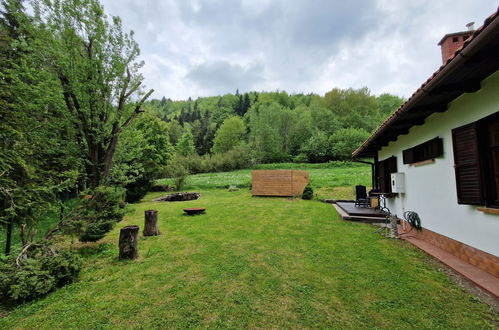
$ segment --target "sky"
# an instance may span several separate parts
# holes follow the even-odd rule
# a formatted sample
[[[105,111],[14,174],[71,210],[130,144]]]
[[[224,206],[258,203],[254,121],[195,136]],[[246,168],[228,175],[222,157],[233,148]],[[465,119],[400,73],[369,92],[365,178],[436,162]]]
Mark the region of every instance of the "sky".
[[[174,100],[219,95],[237,92],[285,90],[289,93],[314,93],[322,95],[333,88],[369,88],[373,94],[388,93],[407,98],[442,64],[439,41],[446,33],[464,31],[468,22],[475,21],[475,29],[482,25],[485,18],[497,10],[497,2],[492,0],[229,0],[101,0],[107,14],[122,18],[124,30],[133,30],[141,51],[140,59],[146,62],[142,70],[147,88],[155,88],[154,98],[166,97]]]

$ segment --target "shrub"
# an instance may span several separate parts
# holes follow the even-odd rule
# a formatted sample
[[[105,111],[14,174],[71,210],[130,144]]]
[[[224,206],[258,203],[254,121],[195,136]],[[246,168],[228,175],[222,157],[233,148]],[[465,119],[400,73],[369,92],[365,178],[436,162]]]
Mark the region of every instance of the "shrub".
[[[313,197],[313,189],[310,184],[307,184],[307,185],[304,189],[302,196],[302,199],[307,200],[311,200]]]
[[[2,301],[17,302],[24,302],[40,298],[56,288],[69,283],[75,280],[81,270],[82,264],[80,257],[68,251],[48,255],[42,254],[34,254],[24,259],[20,266],[17,265],[14,257],[4,259],[0,264],[0,296]]]
[[[133,182],[130,183],[125,186],[126,191],[125,196],[125,201],[129,203],[139,202],[147,193],[150,189],[154,181],[148,178],[142,177]]]
[[[300,153],[293,158],[293,162],[296,163],[307,163],[308,159],[307,155],[303,153]]]
[[[178,156],[175,162],[180,162],[183,167],[187,168],[190,174],[217,172],[229,171],[234,170],[248,168],[254,164],[254,154],[252,149],[246,144],[240,144],[227,152],[201,156],[195,154],[187,156]]]
[[[169,185],[163,184],[153,184],[149,189],[149,191],[154,192],[165,192],[172,191],[172,189]]]
[[[94,242],[100,239],[113,228],[116,223],[122,220],[125,212],[121,206],[123,198],[123,192],[115,188],[101,186],[90,192],[88,192],[93,196],[88,199],[84,199],[79,206],[82,210],[82,213],[78,216],[81,224],[81,232],[79,236],[80,241],[85,242]]]
[[[189,173],[187,169],[182,163],[180,159],[176,159],[166,167],[166,176],[173,179],[173,183],[175,187],[175,190],[178,191],[182,190],[187,180]]]

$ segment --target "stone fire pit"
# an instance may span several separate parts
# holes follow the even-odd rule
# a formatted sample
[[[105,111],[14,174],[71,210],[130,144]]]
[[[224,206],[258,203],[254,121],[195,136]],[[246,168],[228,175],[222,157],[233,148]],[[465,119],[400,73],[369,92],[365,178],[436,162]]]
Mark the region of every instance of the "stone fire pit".
[[[200,198],[200,194],[196,192],[181,192],[177,193],[173,193],[152,200],[155,201],[173,202],[180,201],[185,201],[196,200]]]

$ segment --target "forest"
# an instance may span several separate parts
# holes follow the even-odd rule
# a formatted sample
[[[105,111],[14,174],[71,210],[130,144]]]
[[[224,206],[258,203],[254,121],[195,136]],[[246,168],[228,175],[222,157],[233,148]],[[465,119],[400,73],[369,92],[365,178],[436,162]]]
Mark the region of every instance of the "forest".
[[[11,254],[11,236],[20,237],[21,244],[14,247],[17,259],[6,259],[0,282],[0,293],[14,300],[28,300],[47,292],[71,278],[77,269],[67,268],[64,276],[52,273],[53,239],[59,235],[66,235],[82,241],[97,241],[123,217],[124,202],[138,202],[160,177],[184,177],[190,173],[217,172],[251,167],[256,164],[282,162],[315,163],[350,159],[351,152],[392,112],[403,102],[402,98],[389,94],[373,95],[368,88],[354,89],[333,88],[324,95],[312,94],[289,94],[285,91],[255,92],[239,92],[234,85],[235,93],[187,100],[172,100],[144,87],[139,47],[132,31],[126,33],[119,18],[108,16],[97,0],[53,0],[35,1],[3,0],[1,4],[0,27],[0,220],[6,240],[6,254]],[[41,272],[53,279],[43,288],[27,285],[13,291],[10,280],[16,276],[27,276],[15,281],[22,282]],[[35,230],[46,216],[56,214],[58,219],[53,226],[42,233]],[[18,274],[19,260],[37,259],[36,264],[25,262],[26,273]],[[65,254],[57,254],[59,262],[71,265],[78,264],[69,256],[70,263],[63,261]]]

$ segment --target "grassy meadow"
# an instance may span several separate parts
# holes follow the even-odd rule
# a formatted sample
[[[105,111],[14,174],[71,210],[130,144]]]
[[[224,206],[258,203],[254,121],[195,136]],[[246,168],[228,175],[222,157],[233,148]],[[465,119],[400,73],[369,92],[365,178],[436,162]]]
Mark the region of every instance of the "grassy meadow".
[[[231,192],[224,189],[201,190],[202,198],[196,201],[167,203],[150,201],[162,193],[149,193],[141,204],[133,205],[125,219],[112,232],[99,242],[91,244],[72,244],[84,255],[85,265],[79,280],[35,302],[19,306],[0,318],[0,329],[99,328],[330,328],[357,329],[361,328],[492,329],[497,325],[498,316],[487,306],[455,285],[444,273],[434,268],[426,255],[405,242],[387,239],[375,233],[370,225],[342,221],[330,205],[316,201],[306,201],[298,199],[252,197],[248,189]],[[144,211],[148,209],[159,209],[160,236],[139,238],[139,260],[117,261],[117,243],[120,227],[132,224],[143,226]],[[182,207],[205,206],[207,214],[191,217],[183,215]]]

